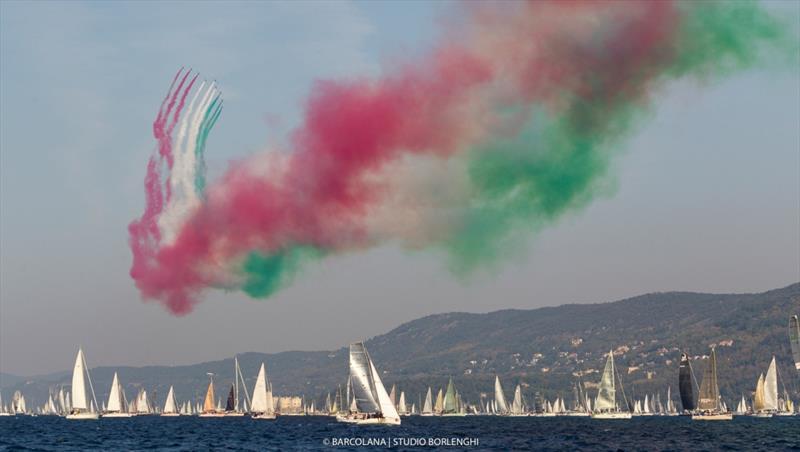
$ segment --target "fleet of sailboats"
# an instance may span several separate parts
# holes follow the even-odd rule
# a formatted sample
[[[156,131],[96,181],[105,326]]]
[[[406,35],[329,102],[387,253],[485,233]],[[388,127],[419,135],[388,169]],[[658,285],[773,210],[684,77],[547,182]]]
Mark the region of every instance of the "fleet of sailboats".
[[[531,403],[525,400],[521,382],[516,385],[511,399],[507,398],[499,375],[495,375],[493,393],[483,394],[479,403],[471,404],[464,401],[452,377],[433,395],[433,389],[429,386],[423,397],[419,395],[419,405],[409,402],[407,391],[393,386],[388,394],[375,364],[362,341],[350,344],[348,377],[344,393],[339,385],[334,395],[326,394],[324,405],[316,406],[316,400],[297,397],[274,397],[265,364],[261,363],[255,382],[251,399],[238,359],[234,356],[234,378],[224,405],[221,398],[216,398],[214,374],[209,373],[209,383],[202,403],[187,401],[179,404],[174,387],[170,386],[162,409],[153,405],[144,386],[139,388],[136,397],[129,403],[118,373],[114,373],[108,397],[99,408],[83,350],[79,349],[74,363],[71,387],[50,388],[45,403],[30,411],[22,391],[16,391],[7,406],[0,393],[0,416],[23,415],[59,415],[71,419],[126,418],[157,413],[164,417],[194,415],[202,417],[249,416],[255,419],[274,420],[279,415],[331,415],[342,423],[400,425],[402,416],[456,416],[477,415],[520,416],[590,416],[595,419],[629,419],[633,416],[665,416],[690,415],[693,420],[731,420],[733,415],[766,418],[799,414],[780,376],[775,355],[771,359],[765,373],[759,375],[750,401],[742,393],[734,411],[729,410],[719,392],[717,360],[717,349],[713,345],[704,369],[701,384],[697,382],[688,353],[681,353],[678,371],[678,388],[681,410],[677,408],[670,385],[665,392],[646,393],[643,398],[628,401],[620,374],[616,369],[613,350],[608,352],[595,398],[591,398],[579,380],[574,384],[572,400],[568,403],[561,395],[548,401],[537,393]],[[796,367],[800,370],[798,363],[800,333],[797,316],[791,316],[789,325],[791,345]]]

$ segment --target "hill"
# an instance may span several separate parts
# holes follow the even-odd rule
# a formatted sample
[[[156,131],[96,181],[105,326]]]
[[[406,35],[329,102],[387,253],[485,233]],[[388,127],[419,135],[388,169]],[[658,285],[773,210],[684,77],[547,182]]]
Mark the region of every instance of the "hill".
[[[573,383],[580,379],[590,388],[598,381],[607,351],[614,350],[628,397],[666,391],[667,385],[676,390],[679,350],[688,350],[695,359],[693,366],[699,380],[710,344],[718,344],[720,391],[729,402],[752,392],[759,374],[765,371],[773,354],[778,358],[780,378],[796,399],[799,395],[798,376],[792,365],[787,333],[789,314],[800,312],[800,282],[781,289],[755,294],[711,294],[680,292],[654,293],[610,303],[568,305],[530,310],[504,310],[484,314],[452,313],[433,315],[405,323],[385,334],[369,339],[366,344],[387,385],[395,384],[406,391],[408,403],[415,402],[429,385],[435,389],[443,386],[451,375],[466,400],[473,402],[492,391],[494,375],[499,374],[508,392],[519,382],[527,400],[535,400],[538,394],[551,399],[558,395],[570,397]],[[250,389],[261,361],[265,361],[276,395],[294,394],[317,398],[318,403],[347,378],[347,348],[332,351],[264,353],[251,352],[238,355]],[[102,367],[91,370],[98,401],[106,398],[114,371],[118,371],[130,397],[143,386],[161,403],[170,383],[175,385],[178,399],[202,400],[209,372],[217,373],[218,388],[225,388],[233,379],[233,358],[186,366]],[[46,376],[2,378],[4,400],[9,400],[13,391],[21,388],[30,404],[41,405],[49,389],[69,384],[70,374],[65,371]]]

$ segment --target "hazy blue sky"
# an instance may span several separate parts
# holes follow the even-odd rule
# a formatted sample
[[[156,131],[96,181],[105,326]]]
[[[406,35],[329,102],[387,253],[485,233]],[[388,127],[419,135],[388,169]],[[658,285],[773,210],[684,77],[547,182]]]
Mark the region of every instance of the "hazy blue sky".
[[[0,2],[0,371],[25,375],[70,368],[77,345],[84,345],[90,365],[180,364],[224,357],[237,352],[335,348],[424,315],[455,310],[481,312],[505,308],[531,308],[565,303],[609,301],[650,291],[683,290],[723,292],[760,291],[800,281],[800,75],[794,70],[754,70],[711,86],[685,82],[667,87],[647,120],[629,141],[615,164],[612,193],[579,213],[570,215],[529,243],[529,252],[466,282],[452,278],[439,256],[387,248],[329,259],[309,267],[291,287],[269,300],[254,301],[238,294],[211,292],[191,316],[173,318],[157,304],[141,302],[128,273],[127,224],[143,210],[143,170],[154,144],[150,125],[172,74],[184,64],[220,81],[227,108],[209,140],[207,155],[211,178],[225,168],[228,159],[258,151],[296,125],[312,80],[379,73],[382,63],[398,55],[421,54],[436,35],[437,24],[447,4],[430,2],[145,3],[19,2]],[[798,2],[770,6],[798,18]]]

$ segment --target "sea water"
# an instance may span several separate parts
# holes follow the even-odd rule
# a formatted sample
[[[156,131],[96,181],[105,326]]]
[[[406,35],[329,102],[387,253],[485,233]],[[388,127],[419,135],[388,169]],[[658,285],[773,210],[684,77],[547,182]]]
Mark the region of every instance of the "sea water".
[[[552,418],[475,416],[457,417],[405,417],[401,426],[361,426],[339,423],[332,417],[314,416],[286,416],[273,421],[255,420],[245,417],[213,418],[144,416],[124,419],[72,420],[49,416],[0,417],[0,450],[326,450],[611,450],[767,450],[771,451],[800,450],[800,417],[779,417],[768,419],[737,417],[732,421],[708,422],[693,421],[687,417],[636,417],[631,420],[593,420],[589,418],[561,417]]]

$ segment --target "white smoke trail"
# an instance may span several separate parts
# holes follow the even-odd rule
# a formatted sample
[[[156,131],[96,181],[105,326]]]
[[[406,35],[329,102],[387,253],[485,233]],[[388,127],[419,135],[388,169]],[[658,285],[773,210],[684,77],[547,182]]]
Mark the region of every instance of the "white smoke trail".
[[[196,160],[196,142],[205,112],[218,90],[212,82],[207,88],[205,80],[195,93],[181,120],[179,131],[176,139],[174,153],[174,161],[170,176],[171,198],[163,213],[159,218],[158,222],[163,244],[168,245],[173,242],[186,218],[200,205],[200,200],[195,190],[194,182],[198,166]]]

